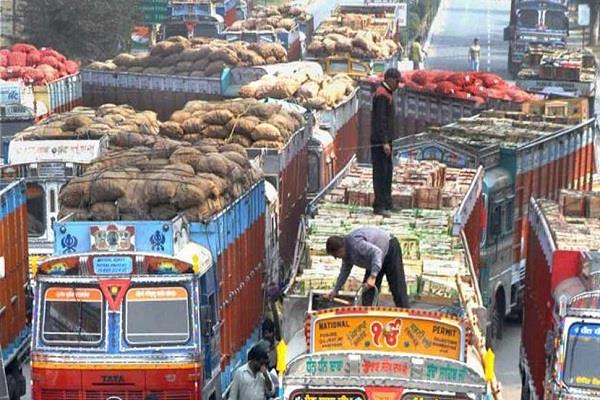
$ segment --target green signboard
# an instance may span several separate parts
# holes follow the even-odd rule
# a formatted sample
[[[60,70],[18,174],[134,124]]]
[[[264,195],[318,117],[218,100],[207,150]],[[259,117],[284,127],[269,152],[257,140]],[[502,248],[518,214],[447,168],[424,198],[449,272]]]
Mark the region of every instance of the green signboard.
[[[160,23],[167,19],[168,15],[168,0],[142,0],[141,5],[141,9],[143,17],[143,22],[149,24]]]

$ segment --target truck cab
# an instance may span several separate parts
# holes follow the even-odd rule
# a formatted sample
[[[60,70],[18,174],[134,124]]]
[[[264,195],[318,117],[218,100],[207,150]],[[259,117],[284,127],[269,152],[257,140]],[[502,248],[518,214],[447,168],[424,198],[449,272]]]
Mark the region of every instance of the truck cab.
[[[524,55],[530,45],[536,45],[553,48],[566,48],[569,33],[568,0],[544,0],[540,1],[520,0],[512,0],[510,24],[504,31],[504,39],[509,42],[508,66],[510,74],[517,74],[524,59]]]
[[[583,275],[562,281],[556,288],[553,294],[554,305],[553,314],[553,329],[549,331],[546,338],[547,352],[549,360],[547,375],[547,392],[557,399],[585,399],[600,396],[600,366],[597,361],[600,344],[600,285],[600,254],[594,253],[588,253],[583,258]]]
[[[193,19],[179,20],[172,20],[162,24],[163,34],[165,38],[173,36],[196,37],[200,37],[219,38],[224,29],[224,22],[221,16],[216,14],[211,16],[203,15],[194,16]]]
[[[32,398],[38,400],[69,397],[108,398],[171,399],[208,400],[220,398],[220,366],[216,263],[209,249],[191,240],[190,226],[181,216],[169,221],[61,221],[54,226],[56,238],[54,256],[45,260],[38,266],[35,281],[32,350]]]
[[[15,139],[10,142],[8,150],[8,164],[0,168],[0,175],[4,178],[24,178],[27,190],[28,227],[29,247],[30,255],[39,256],[47,256],[52,254],[54,238],[53,223],[58,220],[59,212],[59,193],[63,186],[72,178],[81,174],[85,166],[105,152],[108,148],[108,136],[100,139],[60,140],[23,140]]]

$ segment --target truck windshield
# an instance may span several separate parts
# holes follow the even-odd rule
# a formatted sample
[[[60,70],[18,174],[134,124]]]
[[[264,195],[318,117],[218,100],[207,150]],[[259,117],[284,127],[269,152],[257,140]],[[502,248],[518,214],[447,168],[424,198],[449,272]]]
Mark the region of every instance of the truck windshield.
[[[186,344],[190,338],[190,317],[188,303],[188,291],[182,287],[148,287],[144,288],[133,288],[128,291],[126,297],[125,328],[125,338],[130,345],[139,346],[156,344],[167,345]]]
[[[557,11],[547,11],[545,15],[545,25],[548,30],[555,30],[566,31],[568,28],[568,18],[563,12]]]
[[[537,10],[521,10],[519,13],[518,26],[524,28],[536,29],[538,25],[538,21],[539,19]]]
[[[568,333],[568,338],[565,357],[564,370],[564,382],[568,385],[573,387],[595,389],[600,389],[600,363],[597,361],[600,356],[600,323],[592,323],[580,322],[570,326]]]
[[[42,333],[42,340],[49,345],[92,345],[101,343],[103,333],[103,298],[100,290],[92,288],[49,287],[44,294],[44,299]]]
[[[46,204],[45,191],[39,184],[29,183],[27,186],[27,199],[28,221],[28,234],[32,237],[38,237],[43,235],[46,230]]]

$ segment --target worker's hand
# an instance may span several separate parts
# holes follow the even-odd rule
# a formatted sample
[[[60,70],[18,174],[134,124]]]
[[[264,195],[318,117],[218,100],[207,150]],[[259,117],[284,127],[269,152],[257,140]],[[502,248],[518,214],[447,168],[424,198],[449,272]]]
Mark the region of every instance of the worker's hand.
[[[372,276],[369,276],[365,283],[365,286],[370,289],[375,287],[376,281],[376,277]]]
[[[326,298],[330,301],[332,301],[335,297],[337,294],[335,290],[333,290],[329,292],[326,296]]]
[[[262,364],[260,369],[261,373],[266,376],[268,375],[268,370],[266,365],[264,364]]]
[[[386,156],[389,157],[391,156],[392,152],[392,150],[391,145],[386,143],[386,144],[383,145],[383,150]]]

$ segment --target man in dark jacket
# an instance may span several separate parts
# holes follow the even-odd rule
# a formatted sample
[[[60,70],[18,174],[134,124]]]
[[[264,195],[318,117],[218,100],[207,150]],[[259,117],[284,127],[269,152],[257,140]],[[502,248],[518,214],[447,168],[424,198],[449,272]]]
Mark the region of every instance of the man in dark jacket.
[[[392,149],[394,112],[393,93],[398,87],[401,76],[399,71],[394,68],[390,68],[385,72],[383,81],[376,91],[373,97],[372,110],[371,152],[372,158],[374,191],[375,197],[373,205],[374,213],[388,218],[392,209],[392,202],[391,191],[393,168]]]

